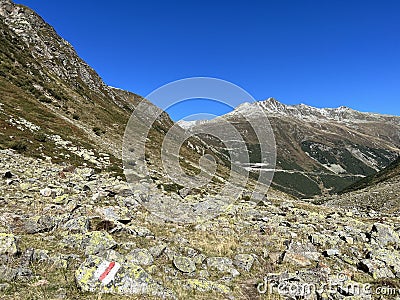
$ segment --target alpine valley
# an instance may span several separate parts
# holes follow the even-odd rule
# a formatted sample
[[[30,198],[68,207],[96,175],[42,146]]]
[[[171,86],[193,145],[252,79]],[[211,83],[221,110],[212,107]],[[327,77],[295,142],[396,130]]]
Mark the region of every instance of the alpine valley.
[[[400,173],[399,164],[400,142],[400,117],[359,112],[345,107],[321,109],[303,105],[287,106],[273,99],[240,105],[232,112],[209,121],[179,122],[177,131],[185,133],[230,122],[245,139],[251,162],[243,167],[250,171],[250,179],[245,187],[249,191],[242,194],[217,217],[188,224],[167,221],[150,212],[141,204],[151,199],[178,199],[184,203],[212,198],[223,201],[219,193],[228,180],[231,166],[227,149],[220,141],[207,134],[192,136],[183,143],[179,153],[179,164],[189,176],[200,173],[199,160],[205,153],[213,156],[218,168],[207,186],[191,189],[175,183],[162,167],[160,150],[167,132],[176,125],[167,114],[138,94],[108,86],[91,67],[78,56],[72,45],[59,36],[53,28],[31,9],[8,0],[0,1],[0,299],[327,299],[399,299],[395,294],[377,295],[374,291],[383,286],[395,290],[400,289]],[[152,183],[139,182],[133,189],[127,182],[122,161],[123,136],[130,116],[138,104],[145,104],[149,113],[160,113],[147,136],[145,157]],[[250,192],[257,182],[258,173],[270,167],[261,161],[260,144],[247,121],[260,107],[267,115],[275,136],[277,161],[272,187],[263,191],[261,199],[253,199]],[[141,175],[135,162],[129,163],[129,171]],[[149,191],[148,198],[143,199],[142,189]]]

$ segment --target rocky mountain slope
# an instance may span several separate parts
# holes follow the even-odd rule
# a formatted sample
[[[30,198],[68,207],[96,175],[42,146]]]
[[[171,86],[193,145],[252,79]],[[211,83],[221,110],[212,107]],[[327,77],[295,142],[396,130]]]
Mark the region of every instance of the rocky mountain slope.
[[[273,196],[255,206],[247,201],[236,202],[224,213],[215,219],[189,226],[166,222],[145,211],[134,194],[122,179],[105,172],[97,174],[91,168],[57,164],[23,156],[11,150],[0,150],[0,294],[2,299],[140,299],[396,299],[396,294],[382,296],[383,287],[396,292],[400,287],[400,220],[398,216],[310,204],[283,196]]]
[[[66,158],[102,167],[116,161],[112,158],[120,157],[121,132],[135,103],[118,96],[115,90],[105,85],[98,75],[84,62],[78,56],[70,44],[58,36],[55,31],[36,14],[28,8],[14,4],[10,1],[2,0],[0,4],[1,69],[0,74],[1,101],[0,122],[3,129],[0,138],[0,146],[5,147],[9,146],[32,155],[62,160]],[[134,100],[139,101],[138,97],[131,95]]]
[[[318,199],[319,202],[324,203],[329,206],[337,206],[354,209],[362,210],[368,212],[378,211],[382,213],[399,215],[400,211],[400,160],[398,159],[383,170],[371,176],[365,178],[347,188],[343,193],[324,198],[324,197]]]
[[[205,127],[209,124],[227,120],[233,123],[247,140],[253,159],[252,171],[260,169],[259,160],[259,149],[245,118],[253,115],[259,106],[266,112],[273,129],[277,146],[277,168],[274,180],[274,185],[292,194],[302,197],[309,197],[315,195],[337,192],[366,176],[376,173],[386,167],[398,157],[400,142],[400,117],[359,112],[345,107],[334,109],[320,109],[301,104],[293,106],[285,105],[272,98],[254,103],[245,103],[236,108],[233,112],[208,122],[186,124],[186,127],[195,126]],[[224,145],[219,145],[222,150]]]

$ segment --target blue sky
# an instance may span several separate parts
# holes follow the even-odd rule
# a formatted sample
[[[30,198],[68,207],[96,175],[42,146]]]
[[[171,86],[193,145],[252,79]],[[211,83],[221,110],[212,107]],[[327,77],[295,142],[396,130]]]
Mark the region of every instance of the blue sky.
[[[400,115],[400,1],[337,0],[213,1],[138,1],[122,0],[106,1],[74,0],[62,1],[14,0],[34,9],[66,39],[74,46],[80,56],[96,70],[107,84],[129,90],[144,96],[166,83],[187,77],[206,76],[220,78],[236,84],[248,91],[254,98],[260,100],[273,97],[286,104],[303,103],[318,107],[337,107],[343,105],[360,110]],[[209,113],[218,114],[226,112],[226,107],[217,107],[210,102],[190,105],[189,101],[186,106],[176,107],[171,112],[175,120],[181,115],[196,113]]]

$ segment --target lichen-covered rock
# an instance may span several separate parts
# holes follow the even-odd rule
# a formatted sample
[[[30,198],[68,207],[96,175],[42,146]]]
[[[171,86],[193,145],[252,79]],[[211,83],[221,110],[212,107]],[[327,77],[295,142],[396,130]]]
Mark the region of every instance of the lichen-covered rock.
[[[102,207],[98,208],[95,210],[103,219],[113,221],[118,221],[123,223],[127,223],[132,219],[129,215],[129,210],[125,207],[120,207],[114,206],[116,207],[110,206],[106,206],[108,207]]]
[[[371,237],[375,239],[379,246],[385,247],[389,245],[393,246],[396,248],[400,247],[400,240],[399,236],[390,226],[379,223],[375,223],[373,226],[371,233]]]
[[[88,232],[84,234],[72,234],[65,236],[61,243],[70,247],[84,249],[86,255],[97,254],[105,251],[114,248],[117,244],[110,234],[104,231],[91,231],[93,232]]]
[[[89,256],[81,265],[75,273],[76,282],[81,289],[86,292],[107,293],[122,295],[142,295],[153,296],[161,298],[174,298],[173,294],[158,283],[154,281],[150,275],[143,269],[139,266],[131,263],[127,263],[105,260],[97,256]]]
[[[336,249],[328,249],[323,252],[324,256],[330,257],[332,256],[336,256],[340,255],[340,250]]]
[[[24,231],[29,234],[41,233],[51,231],[57,224],[53,216],[45,215],[43,216],[38,216],[32,217],[28,219],[24,222]]]
[[[313,261],[318,261],[321,254],[317,250],[312,243],[306,243],[294,242],[289,245],[288,250],[284,254],[282,262],[285,262],[302,267],[312,266]]]
[[[156,258],[160,257],[166,248],[168,246],[164,243],[160,243],[160,244],[154,246],[148,249],[153,257]]]
[[[10,282],[15,280],[18,274],[18,270],[5,266],[0,266],[0,281],[5,282]]]
[[[253,255],[247,254],[239,254],[235,256],[234,260],[234,264],[239,268],[248,272],[250,271],[254,263],[255,259]]]
[[[185,288],[194,290],[202,292],[216,292],[220,293],[227,294],[231,293],[231,289],[225,285],[211,281],[204,279],[189,279],[185,280],[179,281],[179,285],[183,286]]]
[[[66,230],[72,233],[84,233],[88,231],[89,227],[89,219],[86,217],[83,216],[69,220],[64,224],[62,225],[62,229]]]
[[[379,249],[377,250],[373,250],[368,254],[370,258],[378,260],[383,262],[388,266],[392,268],[396,274],[400,275],[400,254],[399,252],[395,250],[391,251],[386,249]]]
[[[126,256],[126,260],[132,263],[137,264],[143,266],[147,266],[152,264],[154,260],[153,257],[149,251],[150,250],[144,249],[134,249]]]
[[[360,261],[359,266],[358,264],[359,268],[360,269],[370,274],[374,279],[389,278],[395,278],[395,276],[391,271],[390,269],[386,267],[385,263],[381,261],[366,259]]]
[[[221,273],[230,274],[234,277],[239,276],[240,274],[234,267],[231,259],[224,257],[211,257],[206,260],[208,268],[212,270],[215,270]]]
[[[187,257],[181,256],[177,256],[173,258],[173,263],[176,268],[182,272],[187,273],[191,273],[195,271],[196,271],[196,267],[194,261],[191,259]]]
[[[17,241],[16,237],[12,234],[2,233],[0,233],[0,255],[5,255],[3,254],[10,255],[14,255],[18,253]]]

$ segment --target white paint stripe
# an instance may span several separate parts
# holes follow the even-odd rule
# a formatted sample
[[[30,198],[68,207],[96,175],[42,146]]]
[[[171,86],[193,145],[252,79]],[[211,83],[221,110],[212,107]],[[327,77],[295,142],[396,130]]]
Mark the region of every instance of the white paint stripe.
[[[115,264],[114,266],[107,276],[103,279],[102,283],[105,285],[109,284],[115,277],[117,273],[121,266],[119,263],[115,262]]]
[[[108,267],[110,263],[111,262],[106,261],[103,261],[98,267],[94,274],[94,277],[98,280],[100,277],[105,271]]]

